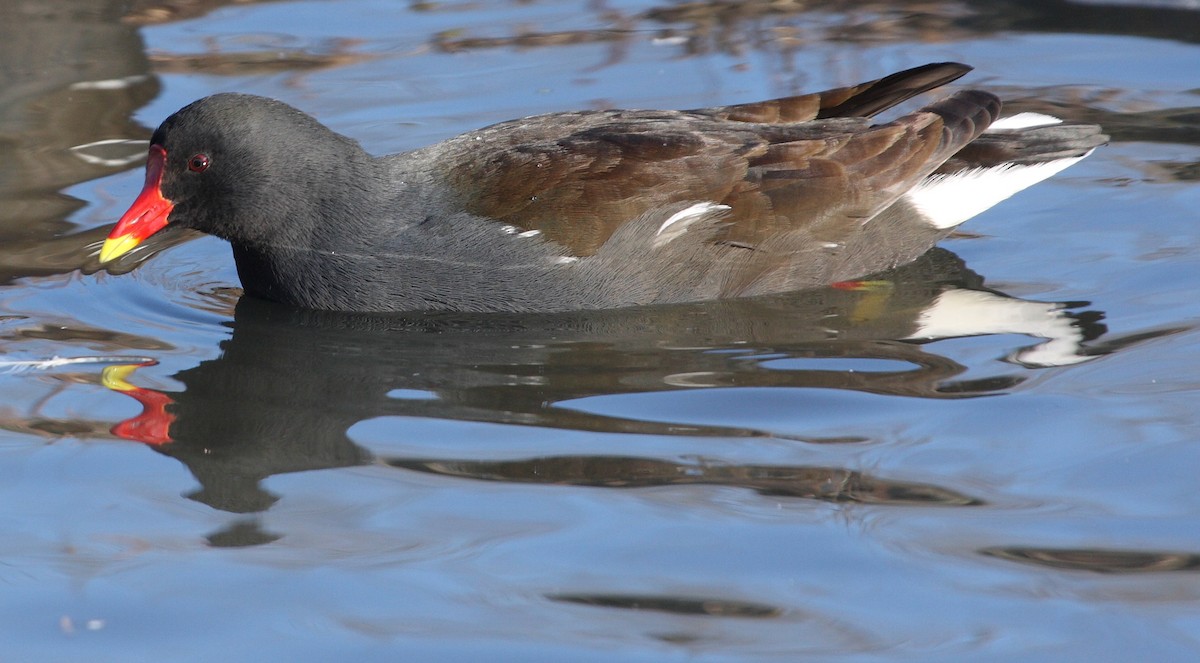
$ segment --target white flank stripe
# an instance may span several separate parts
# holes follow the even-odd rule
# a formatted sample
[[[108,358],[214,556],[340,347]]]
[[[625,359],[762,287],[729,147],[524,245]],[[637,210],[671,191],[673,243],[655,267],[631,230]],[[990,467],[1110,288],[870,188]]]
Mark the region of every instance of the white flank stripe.
[[[719,204],[711,202],[704,202],[695,204],[676,213],[664,221],[657,232],[660,235],[675,223],[689,219],[689,217],[699,217],[708,212],[714,210],[729,209],[729,206]],[[689,222],[693,222],[697,219],[693,218]]]
[[[1004,164],[996,167],[971,169],[948,175],[935,175],[927,178],[907,193],[905,197],[926,219],[929,224],[939,229],[952,228],[979,214],[1020,191],[1046,179],[1085,158],[1086,155],[1030,165]]]
[[[1015,130],[1061,124],[1064,120],[1049,115],[1031,112],[1025,112],[1011,116],[998,119],[987,128],[984,133]]]
[[[686,232],[688,226],[712,212],[731,209],[729,206],[710,202],[705,202],[692,205],[672,215],[662,223],[656,234],[653,247],[660,247]]]
[[[923,340],[994,334],[1020,334],[1047,339],[1047,342],[1015,352],[1011,358],[1026,365],[1045,366],[1059,366],[1079,363],[1093,358],[1082,353],[1083,331],[1063,312],[1058,304],[1015,299],[981,291],[954,289],[941,293],[934,302],[919,315],[917,331],[907,338],[915,340]]]

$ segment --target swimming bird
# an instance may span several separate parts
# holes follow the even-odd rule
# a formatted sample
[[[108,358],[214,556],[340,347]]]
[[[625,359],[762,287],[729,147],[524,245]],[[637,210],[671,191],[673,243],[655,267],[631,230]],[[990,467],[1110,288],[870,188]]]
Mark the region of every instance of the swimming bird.
[[[605,308],[759,295],[822,286],[884,270],[915,259],[967,219],[1082,159],[1106,140],[1098,127],[1031,113],[1000,119],[1001,101],[989,92],[966,89],[884,123],[872,117],[912,97],[950,83],[971,69],[959,63],[932,63],[856,85],[768,101],[688,110],[596,110],[545,114],[491,125],[415,151],[378,157],[295,108],[265,97],[224,92],[200,99],[169,116],[151,137],[144,188],[100,249],[100,262],[112,262],[167,226],[196,229],[228,240],[246,294],[311,309],[369,312],[436,310],[465,311],[547,311]]]

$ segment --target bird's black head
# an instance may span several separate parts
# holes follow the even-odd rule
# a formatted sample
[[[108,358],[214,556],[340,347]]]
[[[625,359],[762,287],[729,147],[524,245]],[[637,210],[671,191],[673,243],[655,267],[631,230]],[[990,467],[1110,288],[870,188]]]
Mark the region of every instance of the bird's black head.
[[[169,225],[197,229],[246,246],[290,243],[311,234],[313,224],[347,212],[328,208],[331,200],[353,200],[345,193],[370,159],[357,143],[328,129],[312,117],[279,101],[252,95],[225,93],[200,99],[170,116],[152,135],[144,188],[128,212],[123,216],[106,241],[100,256],[102,262],[110,261],[131,250],[143,240]]]

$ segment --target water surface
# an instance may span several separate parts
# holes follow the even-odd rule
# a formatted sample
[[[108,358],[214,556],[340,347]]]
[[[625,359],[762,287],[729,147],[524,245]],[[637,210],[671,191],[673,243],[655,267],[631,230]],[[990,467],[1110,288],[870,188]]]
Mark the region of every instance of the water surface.
[[[4,642],[11,660],[493,660],[934,661],[1193,660],[1200,652],[1200,496],[1195,489],[1200,355],[1196,349],[1200,120],[1196,93],[1200,13],[1183,3],[1047,2],[791,3],[513,2],[99,2],[6,3],[0,11],[0,450]],[[976,65],[966,81],[1000,91],[1012,107],[1103,124],[1113,141],[1077,166],[981,216],[921,260],[855,289],[830,289],[755,300],[553,316],[347,316],[304,312],[242,298],[227,245],[210,238],[171,234],[130,263],[99,271],[96,247],[141,187],[145,139],[164,116],[197,97],[226,89],[274,96],[306,110],[380,154],[413,148],[492,122],[556,109],[690,107],[752,100],[847,84],[939,59]],[[931,337],[917,330],[946,301],[977,302],[989,314]]]

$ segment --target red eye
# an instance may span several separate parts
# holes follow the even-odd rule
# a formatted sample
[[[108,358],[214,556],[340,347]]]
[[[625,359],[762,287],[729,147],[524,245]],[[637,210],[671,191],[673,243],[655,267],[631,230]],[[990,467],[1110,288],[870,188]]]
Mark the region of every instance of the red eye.
[[[188,161],[188,166],[189,170],[199,173],[204,171],[209,167],[210,163],[209,157],[202,152],[191,157]]]

